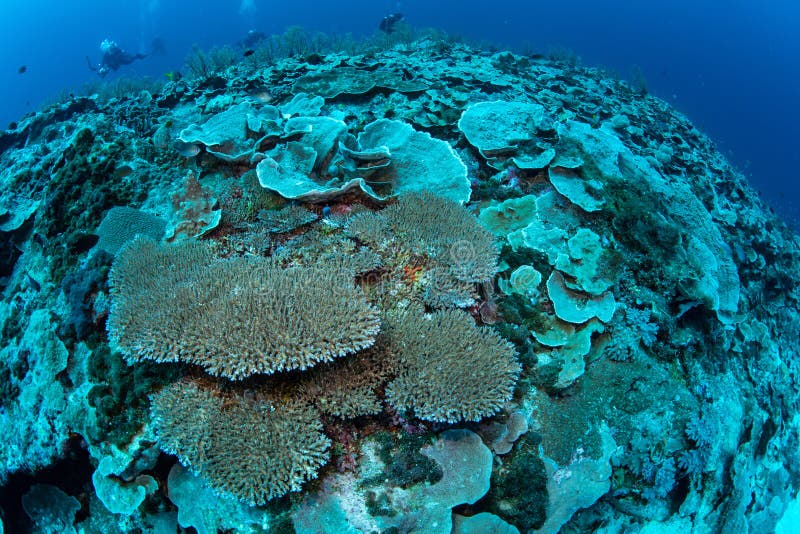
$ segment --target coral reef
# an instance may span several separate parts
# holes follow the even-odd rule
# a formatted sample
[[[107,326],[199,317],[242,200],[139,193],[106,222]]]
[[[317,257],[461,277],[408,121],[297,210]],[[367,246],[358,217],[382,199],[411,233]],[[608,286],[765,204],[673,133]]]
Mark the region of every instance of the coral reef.
[[[409,263],[416,261],[412,268],[419,270],[424,302],[435,308],[466,307],[474,303],[474,284],[489,281],[497,270],[498,250],[493,236],[466,210],[452,201],[429,192],[416,193],[412,192],[401,196],[398,201],[379,212],[358,213],[347,222],[346,232],[368,246],[381,256],[385,265],[403,268],[405,277],[409,275]],[[410,256],[413,261],[403,260],[398,264],[398,258]]]
[[[301,395],[315,405],[320,412],[344,418],[350,418],[379,413],[384,409],[377,391],[395,371],[397,365],[389,351],[392,350],[383,336],[379,336],[375,344],[353,356],[317,366],[304,376],[300,383]]]
[[[513,346],[490,329],[477,327],[466,313],[455,310],[446,310],[425,318],[406,313],[392,320],[392,337],[398,348],[399,371],[396,378],[387,387],[387,400],[400,410],[413,409],[415,416],[426,420],[443,422],[476,421],[498,412],[511,397],[520,369]]]
[[[315,477],[318,469],[326,463],[326,451],[331,443],[322,433],[322,427],[313,410],[301,403],[284,400],[278,395],[261,392],[248,396],[239,393],[225,394],[205,382],[184,380],[168,386],[154,396],[152,412],[160,446],[206,479],[215,490],[235,497],[251,505],[262,505],[272,498],[290,491],[298,491],[304,481]]]
[[[386,41],[381,47],[323,54],[321,44],[295,28],[239,63],[230,49],[192,55],[191,76],[155,87],[118,84],[116,97],[76,97],[29,115],[0,137],[0,422],[5,438],[0,451],[0,503],[4,530],[78,532],[272,531],[277,532],[552,532],[625,531],[770,532],[783,525],[798,507],[800,451],[800,240],[765,205],[701,132],[666,103],[592,69],[548,58],[487,51],[440,39]]]
[[[181,361],[199,364],[213,375],[239,379],[255,374],[305,368],[371,346],[379,327],[377,311],[368,304],[346,273],[323,266],[313,269],[283,269],[268,262],[239,258],[216,260],[207,246],[196,244],[169,246],[139,237],[120,251],[109,274],[113,304],[108,322],[110,340],[131,360]]]

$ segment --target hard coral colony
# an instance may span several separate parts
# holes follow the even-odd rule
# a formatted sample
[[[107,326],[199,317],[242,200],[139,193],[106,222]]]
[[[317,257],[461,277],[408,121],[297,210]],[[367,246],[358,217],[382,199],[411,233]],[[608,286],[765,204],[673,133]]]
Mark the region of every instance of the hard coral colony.
[[[796,496],[800,468],[797,407],[799,241],[759,201],[703,135],[665,103],[591,69],[427,39],[377,52],[288,57],[267,66],[254,61],[168,82],[160,91],[113,99],[77,98],[29,116],[0,137],[0,227],[4,240],[0,422],[5,430],[0,481],[13,485],[22,472],[30,477],[20,505],[34,528],[44,531],[224,531],[365,532],[584,532],[612,524],[619,533],[657,523],[668,531],[769,532]],[[44,482],[43,470],[76,468],[84,477],[63,488]]]

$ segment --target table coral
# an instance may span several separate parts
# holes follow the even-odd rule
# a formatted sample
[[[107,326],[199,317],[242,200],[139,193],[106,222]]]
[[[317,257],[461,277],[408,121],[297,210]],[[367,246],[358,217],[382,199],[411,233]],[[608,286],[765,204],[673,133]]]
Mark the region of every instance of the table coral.
[[[282,269],[266,260],[216,259],[206,246],[194,243],[174,246],[157,244],[147,238],[136,238],[119,253],[110,275],[113,304],[108,323],[110,339],[130,360],[183,361],[199,364],[214,375],[240,380],[253,374],[305,368],[372,346],[379,327],[378,313],[344,274],[322,266],[315,269]]]
[[[296,55],[231,65],[232,55],[209,72],[115,97],[77,97],[30,114],[0,136],[0,333],[0,423],[6,436],[0,480],[32,475],[35,486],[63,474],[57,500],[68,503],[64,531],[149,531],[194,528],[347,530],[448,531],[455,512],[460,527],[581,532],[599,530],[772,531],[798,494],[800,242],[699,130],[662,100],[644,95],[592,68],[427,38],[407,44],[342,53]],[[530,429],[512,444],[495,441],[501,463],[480,443],[457,427],[492,428],[520,409]],[[159,224],[100,224],[122,213],[146,213],[171,220],[169,234],[178,244],[163,244]],[[418,451],[432,442],[465,460],[451,477]],[[205,502],[195,504],[179,492],[174,459],[203,473],[190,482]],[[129,452],[131,467],[110,474],[102,461],[115,448]],[[28,505],[34,525],[45,525],[51,510]],[[123,505],[116,516],[102,503],[118,491]],[[25,525],[6,514],[6,531],[24,531]]]

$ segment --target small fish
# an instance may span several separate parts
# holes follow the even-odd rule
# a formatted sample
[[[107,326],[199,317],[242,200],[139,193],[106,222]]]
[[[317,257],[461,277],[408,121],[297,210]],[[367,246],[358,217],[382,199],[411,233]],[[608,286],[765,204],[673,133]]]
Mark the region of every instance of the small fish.
[[[178,140],[174,142],[174,147],[179,154],[184,157],[193,157],[199,154],[201,150],[199,146],[194,143],[189,143]]]
[[[25,273],[31,287],[37,292],[41,290],[41,284],[34,278],[28,273]]]
[[[251,95],[263,103],[267,103],[271,101],[272,101],[273,97],[266,91],[260,91],[262,92],[253,93],[255,94]]]
[[[243,56],[246,57],[252,56],[255,52],[255,50],[253,49],[248,49],[243,52]]]
[[[24,74],[27,70],[27,66],[25,65],[23,65],[18,68],[18,74]]]
[[[123,178],[128,176],[133,173],[133,169],[130,165],[124,164],[117,167],[114,171],[114,176],[117,178]]]

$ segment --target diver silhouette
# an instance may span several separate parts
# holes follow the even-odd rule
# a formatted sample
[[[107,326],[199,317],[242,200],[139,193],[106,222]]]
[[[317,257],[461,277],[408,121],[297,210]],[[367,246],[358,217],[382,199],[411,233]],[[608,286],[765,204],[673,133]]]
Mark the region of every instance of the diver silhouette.
[[[254,30],[249,30],[246,35],[243,39],[237,42],[237,44],[246,49],[252,49],[268,38],[266,34],[260,31]]]
[[[100,63],[95,67],[87,55],[87,61],[90,70],[94,71],[101,77],[105,77],[109,72],[118,70],[122,66],[131,64],[135,61],[147,57],[147,55],[139,53],[135,54],[128,53],[120,47],[114,41],[106,39],[101,43],[100,48],[103,54]]]
[[[398,22],[402,21],[404,17],[401,13],[393,13],[386,16],[380,21],[379,28],[382,32],[389,34],[395,31],[395,26]]]

